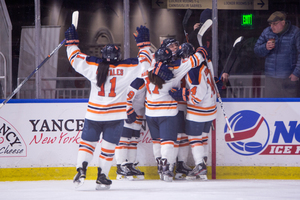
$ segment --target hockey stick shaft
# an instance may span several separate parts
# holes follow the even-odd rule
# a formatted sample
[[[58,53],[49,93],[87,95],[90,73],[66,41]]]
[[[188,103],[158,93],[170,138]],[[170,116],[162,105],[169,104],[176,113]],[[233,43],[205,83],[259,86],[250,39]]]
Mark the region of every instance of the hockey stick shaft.
[[[11,94],[0,104],[0,109],[13,97],[30,78],[46,63],[50,58],[56,52],[63,46],[66,41],[66,39],[64,39],[47,57],[41,62],[29,76],[25,78]],[[72,23],[75,27],[77,29],[78,24],[79,12],[78,11],[74,11],[72,14]]]
[[[191,9],[187,9],[185,13],[185,14],[182,24],[183,24],[183,28],[187,43],[188,41],[189,43],[188,34],[186,30],[186,27],[189,19],[192,13],[192,10]]]
[[[222,101],[221,98],[220,94],[214,79],[212,76],[212,73],[210,73],[212,81],[213,81],[216,93],[217,93],[218,100],[224,116],[231,138],[234,138],[233,132],[231,128],[230,124],[228,120],[228,118],[225,112],[224,106]],[[202,26],[199,31],[197,37],[198,41],[200,46],[202,46],[202,38],[204,34],[212,24],[212,20],[208,19]],[[210,70],[209,67],[208,69]],[[207,62],[207,59],[206,60]]]
[[[0,108],[6,104],[21,88],[39,69],[44,65],[57,50],[61,48],[61,46],[63,46],[66,40],[65,38],[48,56],[41,62],[29,76],[25,78],[11,94],[1,103]]]

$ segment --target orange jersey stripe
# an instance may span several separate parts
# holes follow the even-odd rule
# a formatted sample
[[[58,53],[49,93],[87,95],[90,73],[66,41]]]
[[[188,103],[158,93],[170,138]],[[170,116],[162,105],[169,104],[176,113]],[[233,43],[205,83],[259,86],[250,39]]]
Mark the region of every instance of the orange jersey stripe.
[[[122,105],[126,105],[126,102],[123,102],[111,104],[106,105],[98,104],[94,103],[89,101],[88,104],[94,106],[103,108],[104,107],[109,107]]]
[[[146,107],[150,110],[158,110],[171,109],[177,109],[177,106],[167,107],[149,107],[146,103]]]
[[[209,116],[214,114],[218,111],[216,109],[214,112],[208,113],[199,113],[192,111],[187,110],[187,113],[200,116]]]
[[[89,109],[87,109],[87,111],[95,114],[102,114],[115,113],[122,112],[126,112],[126,111],[125,107],[124,109],[117,110],[105,111],[97,111]]]

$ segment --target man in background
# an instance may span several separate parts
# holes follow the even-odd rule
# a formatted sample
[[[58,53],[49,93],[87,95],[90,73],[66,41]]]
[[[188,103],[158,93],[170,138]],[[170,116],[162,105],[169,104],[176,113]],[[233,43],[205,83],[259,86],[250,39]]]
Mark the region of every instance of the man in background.
[[[300,31],[298,27],[292,25],[290,21],[286,20],[286,14],[283,12],[277,11],[272,13],[267,20],[270,26],[264,29],[256,43],[254,48],[254,52],[260,57],[265,57],[265,97],[270,98],[292,98],[298,96],[300,71]]]

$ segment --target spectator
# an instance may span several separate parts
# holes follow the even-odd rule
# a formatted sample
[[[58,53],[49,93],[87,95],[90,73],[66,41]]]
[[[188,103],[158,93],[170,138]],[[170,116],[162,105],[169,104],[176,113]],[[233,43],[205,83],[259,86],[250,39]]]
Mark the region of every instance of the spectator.
[[[270,26],[264,29],[256,43],[254,48],[254,52],[259,56],[265,58],[265,97],[269,98],[296,97],[298,96],[297,93],[299,87],[300,67],[300,35],[299,28],[293,25],[292,25],[290,21],[286,20],[286,13],[279,11],[277,11],[270,15],[267,21],[270,25]]]

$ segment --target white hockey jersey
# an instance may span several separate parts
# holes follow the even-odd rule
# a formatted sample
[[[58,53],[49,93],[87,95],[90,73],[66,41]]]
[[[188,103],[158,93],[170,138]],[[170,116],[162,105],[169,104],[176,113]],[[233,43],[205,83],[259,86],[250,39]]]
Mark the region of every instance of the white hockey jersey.
[[[85,118],[96,121],[106,121],[126,119],[127,118],[126,107],[126,102],[127,88],[132,81],[146,68],[147,69],[151,65],[150,48],[147,47],[140,49],[139,53],[137,58],[129,58],[110,65],[109,68],[109,74],[105,83],[100,87],[97,86],[97,80],[96,76],[99,62],[102,62],[102,59],[84,54],[80,50],[77,46],[67,46],[67,54],[69,61],[74,69],[79,73],[86,77],[91,83],[91,88],[87,111]]]
[[[212,62],[208,60],[207,65],[201,64],[203,65],[192,69],[187,73],[186,80],[187,88],[190,90],[189,99],[187,102],[187,110],[186,119],[191,121],[200,122],[204,122],[214,120],[216,117],[217,112],[216,99],[216,93],[213,81],[214,74],[213,73]]]
[[[174,76],[175,77],[163,84],[162,90],[158,88],[158,87],[151,83],[146,73],[145,73],[143,77],[133,85],[131,83],[132,90],[134,91],[131,100],[135,98],[136,92],[144,84],[147,90],[145,102],[146,110],[145,116],[155,117],[170,116],[175,116],[178,112],[178,106],[177,108],[178,103],[169,95],[168,91],[173,87],[180,87],[180,81],[187,73],[191,68],[200,65],[204,60],[200,53],[196,53],[187,59],[182,62],[181,59],[171,63],[175,66],[173,72]],[[152,67],[149,71],[150,71],[154,68]]]

